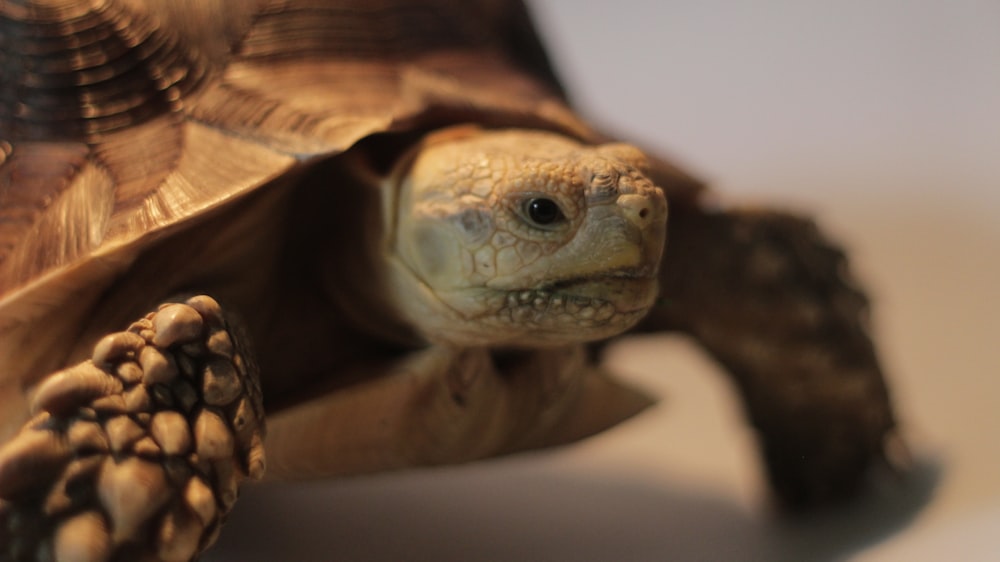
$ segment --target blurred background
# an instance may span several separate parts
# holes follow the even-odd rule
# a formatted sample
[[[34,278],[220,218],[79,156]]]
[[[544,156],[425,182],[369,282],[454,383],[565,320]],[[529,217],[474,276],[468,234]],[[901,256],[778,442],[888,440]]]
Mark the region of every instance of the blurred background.
[[[907,480],[883,480],[872,498],[829,512],[791,519],[774,513],[762,481],[752,434],[745,428],[730,388],[715,367],[687,341],[662,337],[633,340],[612,349],[612,362],[625,377],[663,399],[647,414],[574,447],[473,466],[321,484],[271,485],[247,490],[210,560],[653,561],[1000,560],[1000,185],[1000,3],[995,0],[869,0],[817,1],[621,0],[617,1],[535,0],[530,3],[548,47],[577,107],[603,128],[677,160],[734,202],[780,204],[820,216],[822,224],[851,250],[855,269],[875,298],[875,327],[905,430],[917,461]]]

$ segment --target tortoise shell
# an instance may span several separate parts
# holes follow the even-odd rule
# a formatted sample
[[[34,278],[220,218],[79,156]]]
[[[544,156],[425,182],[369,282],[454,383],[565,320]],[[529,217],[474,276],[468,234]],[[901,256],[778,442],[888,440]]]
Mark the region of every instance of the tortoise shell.
[[[594,133],[568,109],[521,6],[512,3],[386,2],[226,2],[120,1],[99,2],[12,2],[0,6],[0,41],[6,61],[0,68],[0,296],[3,311],[44,278],[63,276],[72,265],[125,251],[133,254],[158,234],[254,190],[302,163],[340,153],[365,136],[453,121],[501,122],[555,128],[589,138]]]

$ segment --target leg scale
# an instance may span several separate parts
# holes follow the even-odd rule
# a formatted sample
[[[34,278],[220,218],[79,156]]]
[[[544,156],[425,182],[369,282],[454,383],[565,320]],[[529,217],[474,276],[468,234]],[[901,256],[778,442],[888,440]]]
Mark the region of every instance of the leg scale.
[[[130,325],[125,331],[107,335],[96,344],[90,359],[49,376],[37,389],[32,402],[34,417],[0,451],[0,560],[104,561],[109,560],[190,560],[214,542],[223,521],[235,501],[240,481],[262,477],[263,471],[263,412],[256,370],[238,346],[217,302],[206,296],[197,296],[180,303],[168,303]]]

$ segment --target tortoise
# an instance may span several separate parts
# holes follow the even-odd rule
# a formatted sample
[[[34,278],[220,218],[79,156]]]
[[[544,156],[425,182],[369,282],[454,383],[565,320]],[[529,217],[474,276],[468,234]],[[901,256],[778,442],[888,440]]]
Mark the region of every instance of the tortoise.
[[[572,110],[523,5],[517,1],[371,0],[14,0],[0,4],[0,438],[0,556],[5,560],[190,560],[214,542],[243,482],[264,476],[280,478],[330,477],[466,461],[572,442],[626,420],[652,403],[643,393],[616,380],[600,358],[604,344],[623,333],[678,331],[694,337],[731,376],[757,434],[776,498],[792,508],[839,500],[859,491],[873,467],[891,462],[898,431],[868,325],[868,301],[848,270],[844,253],[807,218],[776,210],[730,208],[679,167],[600,133]]]

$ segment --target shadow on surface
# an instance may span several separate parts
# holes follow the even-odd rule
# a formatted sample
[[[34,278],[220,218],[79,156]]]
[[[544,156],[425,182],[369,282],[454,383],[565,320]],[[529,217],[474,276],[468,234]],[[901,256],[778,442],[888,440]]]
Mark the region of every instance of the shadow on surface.
[[[342,560],[355,562],[401,560],[465,561],[578,561],[711,560],[752,561],[835,560],[884,539],[905,526],[930,498],[940,471],[929,463],[918,466],[903,485],[883,487],[864,501],[796,520],[746,512],[728,499],[668,484],[621,480],[556,471],[531,457],[484,465],[326,483],[267,484],[247,489],[219,542],[205,559],[212,562],[282,560],[289,561]]]

